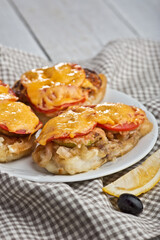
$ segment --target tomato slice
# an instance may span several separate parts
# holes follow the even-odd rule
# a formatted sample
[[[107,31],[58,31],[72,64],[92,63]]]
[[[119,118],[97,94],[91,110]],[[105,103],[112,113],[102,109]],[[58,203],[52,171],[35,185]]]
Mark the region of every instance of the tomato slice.
[[[0,124],[0,132],[1,132],[8,135],[8,133],[16,134],[20,135],[33,134],[26,131],[28,130],[24,129],[20,129],[15,131],[10,130],[5,124]],[[41,128],[42,128],[43,124],[39,121],[38,125],[36,126],[34,131],[36,132],[37,131]]]
[[[73,102],[67,103],[65,103],[56,107],[54,107],[51,109],[47,109],[41,108],[37,106],[35,106],[35,105],[31,103],[31,104],[35,110],[37,110],[39,112],[45,113],[47,114],[54,113],[54,112],[63,110],[71,106],[78,105],[80,103],[81,103],[85,102],[86,98],[84,97],[79,100]]]
[[[74,134],[74,138],[86,135],[92,131],[96,126],[97,124],[96,123],[93,125],[88,129],[86,131],[84,130],[85,131],[81,133],[75,132]],[[56,136],[53,136],[47,139],[47,142],[49,142],[56,139],[67,139],[65,138],[71,139],[70,134],[68,133],[64,133],[64,134],[57,138]]]
[[[132,122],[133,123],[125,123],[121,125],[119,124],[112,126],[114,125],[106,124],[98,124],[97,126],[102,128],[105,129],[112,131],[130,131],[135,129],[141,124],[136,124]]]
[[[38,139],[37,140],[41,145],[45,145],[46,143],[51,141],[55,139],[72,138],[85,135],[89,133],[98,124],[95,120],[95,110],[90,108],[82,107],[78,107],[74,109],[71,109],[53,118],[46,123],[40,134]]]
[[[4,124],[1,123],[0,126],[0,128],[6,131],[9,131],[8,127]]]

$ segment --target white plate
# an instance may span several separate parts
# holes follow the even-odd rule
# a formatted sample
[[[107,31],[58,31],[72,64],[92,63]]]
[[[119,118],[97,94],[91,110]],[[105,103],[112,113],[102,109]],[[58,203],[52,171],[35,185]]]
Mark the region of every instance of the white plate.
[[[31,156],[29,157],[23,158],[19,160],[4,164],[0,164],[0,170],[7,173],[12,176],[20,177],[28,180],[40,182],[73,182],[86,180],[93,179],[115,173],[128,167],[134,164],[139,161],[148,154],[153,147],[157,139],[158,133],[158,127],[157,122],[154,116],[149,112],[146,109],[141,103],[127,95],[121,92],[114,90],[108,88],[107,92],[103,101],[114,102],[121,102],[129,105],[133,105],[142,108],[146,113],[148,118],[153,124],[153,128],[151,132],[141,139],[135,147],[128,153],[121,157],[117,158],[117,160],[113,162],[106,163],[98,169],[89,171],[89,172],[73,175],[54,175],[49,173],[45,170],[37,166],[32,160]]]

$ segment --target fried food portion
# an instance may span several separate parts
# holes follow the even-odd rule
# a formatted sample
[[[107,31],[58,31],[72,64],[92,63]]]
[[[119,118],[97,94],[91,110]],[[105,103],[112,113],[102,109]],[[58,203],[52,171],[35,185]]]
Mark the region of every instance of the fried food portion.
[[[25,103],[17,102],[18,98],[10,88],[8,84],[4,84],[1,80],[0,83],[0,162],[7,162],[18,159],[31,153],[36,146],[35,139],[35,134],[42,126],[42,124],[37,117],[33,112],[30,107],[24,104]]]
[[[29,155],[34,149],[36,145],[35,139],[35,135],[34,135],[30,137],[28,136],[24,137],[12,137],[1,134],[0,135],[0,162],[3,163],[8,162],[19,159],[22,157]]]
[[[46,67],[38,69],[34,69],[28,72],[24,73],[19,81],[17,81],[13,87],[13,90],[22,102],[29,104],[34,110],[40,119],[43,123],[59,114],[63,110],[69,107],[74,105],[93,104],[99,103],[103,98],[106,90],[107,78],[102,74],[98,74],[94,71],[88,69],[84,69],[80,66],[76,64],[68,63],[61,63],[51,67]]]
[[[112,161],[116,158],[123,155],[131,150],[138,142],[140,138],[144,136],[152,130],[152,123],[147,118],[145,113],[142,109],[120,103],[102,103],[104,104],[72,107],[47,122],[43,128],[37,140],[40,145],[36,149],[33,154],[33,160],[40,166],[45,168],[50,172],[57,174],[74,174],[84,172],[95,169],[108,161]]]
[[[48,143],[44,146],[40,145],[36,148],[32,156],[35,162],[40,166],[46,169],[50,172],[56,174],[70,174],[70,175],[88,171],[93,170],[99,167],[105,163],[105,162],[114,160],[115,158],[123,155],[128,152],[138,143],[139,139],[152,130],[152,124],[146,119],[141,126],[139,126],[136,130],[123,132],[119,132],[107,131],[100,128],[94,128],[91,132],[84,136],[71,139],[58,139]]]

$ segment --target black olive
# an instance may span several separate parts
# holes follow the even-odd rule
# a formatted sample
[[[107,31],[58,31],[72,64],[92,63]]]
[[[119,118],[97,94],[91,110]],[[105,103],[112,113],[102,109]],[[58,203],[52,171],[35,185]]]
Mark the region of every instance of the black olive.
[[[143,205],[140,199],[134,195],[125,193],[121,195],[120,196],[117,203],[118,203],[118,205],[119,209],[123,212],[128,213],[135,215],[136,215],[140,214],[143,210]]]

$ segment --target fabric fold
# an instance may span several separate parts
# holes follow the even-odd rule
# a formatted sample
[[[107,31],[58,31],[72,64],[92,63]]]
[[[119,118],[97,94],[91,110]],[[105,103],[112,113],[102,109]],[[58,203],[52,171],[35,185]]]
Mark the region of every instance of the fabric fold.
[[[32,239],[36,240],[45,239],[49,240],[76,239],[113,239],[117,240],[124,239],[150,239],[160,236],[160,229],[159,225],[160,217],[160,182],[150,191],[140,196],[144,206],[144,210],[138,217],[120,212],[117,207],[116,198],[106,195],[102,191],[102,186],[108,184],[140,163],[138,163],[133,166],[120,172],[101,178],[93,180],[71,183],[43,183],[33,182],[10,176],[6,173],[0,173],[0,180],[1,185],[0,192],[0,239],[24,239],[28,240]],[[97,56],[87,61],[83,61],[82,65],[103,73],[107,76],[110,87],[130,95],[143,103],[146,107],[156,118],[160,127],[160,43],[142,39],[134,40],[130,39],[115,41],[108,43]],[[41,58],[21,51],[0,46],[0,79],[12,86],[22,73],[30,69],[53,64]],[[158,139],[156,144],[148,156],[160,147],[160,139]]]

